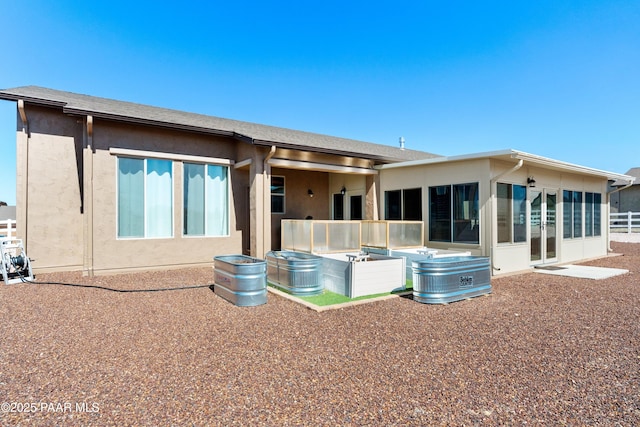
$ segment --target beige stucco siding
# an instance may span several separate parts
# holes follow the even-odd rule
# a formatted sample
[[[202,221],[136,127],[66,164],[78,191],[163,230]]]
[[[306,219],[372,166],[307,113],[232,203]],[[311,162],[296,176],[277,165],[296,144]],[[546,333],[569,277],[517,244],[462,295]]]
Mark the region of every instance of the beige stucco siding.
[[[546,168],[524,163],[518,168],[518,161],[509,162],[482,158],[393,168],[383,168],[380,172],[380,217],[384,217],[385,208],[384,191],[418,188],[422,188],[422,210],[425,227],[425,245],[434,248],[469,250],[474,255],[490,256],[492,260],[493,274],[503,274],[530,269],[534,263],[531,259],[531,201],[532,191],[547,191],[556,193],[556,233],[555,241],[557,257],[548,261],[554,263],[567,263],[607,255],[607,222],[606,179],[559,169]],[[475,245],[429,241],[429,187],[443,185],[474,183],[479,183],[480,230],[479,244]],[[496,200],[495,196],[497,182],[527,186],[527,201],[526,216],[527,238],[526,242],[510,243],[497,243],[497,232]],[[563,209],[562,200],[563,190],[600,193],[602,197],[601,214],[601,235],[585,237],[585,223],[584,209],[582,220],[582,238],[563,239],[562,229]],[[535,180],[534,188],[526,185],[529,177]]]
[[[117,238],[117,156],[109,152],[109,148],[121,148],[145,151],[152,157],[154,152],[180,154],[213,158],[234,159],[234,147],[226,141],[214,138],[150,128],[116,124],[99,120],[94,126],[94,201],[94,224],[98,225],[93,229],[94,272],[158,268],[211,263],[214,255],[242,253],[242,230],[238,230],[236,218],[245,214],[245,202],[241,201],[236,209],[235,197],[245,194],[247,185],[246,175],[229,168],[230,188],[230,235],[223,237],[191,237],[183,236],[182,208],[183,204],[183,160],[173,160],[173,238]]]
[[[303,170],[272,168],[272,176],[283,176],[285,179],[285,212],[282,214],[271,213],[271,249],[280,249],[281,241],[281,219],[304,219],[310,216],[314,219],[320,220],[329,218],[329,197],[328,190],[329,174],[325,172],[318,172]],[[308,190],[313,191],[313,197],[309,196]]]
[[[640,212],[640,185],[637,184],[611,194],[611,211],[617,213]]]
[[[68,270],[82,270],[89,274],[210,264],[215,255],[243,253],[243,237],[248,235],[248,202],[249,174],[245,171],[234,170],[233,164],[238,147],[245,144],[224,138],[143,126],[138,126],[97,119],[93,121],[93,133],[89,136],[85,117],[66,116],[56,109],[29,106],[27,110],[28,128],[24,132],[18,120],[17,154],[20,212],[23,217],[20,234],[36,272]],[[173,162],[173,236],[169,238],[149,239],[121,239],[117,237],[117,156],[109,152],[112,148],[139,151],[144,158],[153,157],[154,153],[189,156],[209,164],[211,158],[221,159],[229,165],[229,235],[221,237],[183,237],[182,205],[183,201],[182,159],[176,158]]]
[[[444,163],[398,168],[382,169],[380,175],[380,208],[379,212],[380,218],[384,219],[385,205],[385,191],[418,188],[422,188],[422,209],[425,232],[425,246],[444,249],[453,248],[470,251],[476,255],[486,255],[486,243],[489,235],[486,221],[489,216],[489,161],[484,159],[472,160],[474,161]],[[479,187],[479,209],[480,227],[479,244],[464,244],[445,242],[433,242],[429,240],[429,187],[444,185],[461,184],[478,183]]]
[[[371,217],[367,217],[367,195],[371,199],[372,195],[367,192],[367,177],[362,175],[338,174],[330,174],[328,200],[329,214],[328,218],[333,218],[334,206],[333,195],[341,193],[343,187],[345,191],[344,198],[344,213],[345,219],[350,219],[351,199],[354,196],[361,196],[363,201],[362,212],[364,219],[374,219]],[[369,203],[374,203],[374,200],[369,200]]]
[[[492,260],[495,275],[525,270],[531,268],[532,264],[530,257],[530,213],[531,191],[555,191],[557,195],[556,227],[557,231],[556,242],[557,258],[552,260],[553,263],[562,264],[607,255],[607,237],[606,180],[569,172],[542,168],[525,164],[523,167],[498,179],[497,182],[522,185],[526,185],[528,176],[535,179],[535,187],[527,189],[527,225],[528,235],[527,242],[509,244],[497,243],[497,234],[492,237]],[[563,190],[600,193],[602,197],[601,214],[601,236],[585,237],[584,229],[585,225],[583,210],[582,231],[582,238],[563,239]],[[509,169],[509,164],[502,162],[493,162],[493,177]],[[494,217],[491,227],[496,227],[497,223]]]
[[[29,131],[27,140],[17,138],[28,146],[27,150],[18,150],[18,156],[28,155],[26,159],[18,158],[18,164],[27,165],[26,179],[29,208],[26,218],[26,248],[35,268],[43,272],[55,266],[58,270],[73,270],[81,268],[83,259],[82,241],[81,158],[78,151],[82,145],[82,126],[75,118],[69,117],[60,118],[49,109],[33,108],[28,110]]]
[[[464,250],[476,255],[491,256],[494,275],[529,269],[535,263],[567,263],[606,255],[608,243],[608,206],[606,178],[571,165],[524,156],[520,162],[512,156],[496,155],[432,159],[418,165],[414,162],[374,168],[371,160],[318,152],[263,146],[239,136],[221,136],[79,115],[73,116],[64,113],[60,107],[36,107],[27,103],[25,123],[18,114],[17,129],[17,197],[18,237],[25,239],[25,245],[36,271],[81,270],[88,274],[171,268],[193,265],[211,265],[213,256],[244,253],[259,257],[280,246],[280,220],[285,219],[332,219],[334,196],[344,190],[344,219],[351,219],[350,202],[361,199],[363,219],[385,219],[385,192],[420,188],[422,218],[425,224],[424,245],[434,248]],[[165,238],[118,238],[118,157],[159,158],[171,160],[172,235]],[[228,235],[216,237],[185,236],[183,232],[184,166],[186,162],[224,165],[228,167]],[[478,183],[479,243],[432,242],[429,230],[429,187]],[[497,182],[527,186],[526,212],[527,242],[498,243],[498,227],[496,189]],[[602,196],[600,236],[586,236],[583,208],[581,237],[563,238],[563,190],[598,193]],[[546,237],[542,227],[532,230],[531,200],[539,192],[556,193],[556,236]],[[271,214],[271,177],[285,176],[285,213]],[[532,242],[547,242],[557,256],[531,260]],[[471,209],[463,220],[464,230],[473,233],[478,232]],[[475,241],[475,235],[470,233],[464,240]],[[528,178],[535,180],[535,185],[527,187]],[[514,229],[521,230],[524,224],[515,224]],[[538,215],[537,220],[550,221]]]

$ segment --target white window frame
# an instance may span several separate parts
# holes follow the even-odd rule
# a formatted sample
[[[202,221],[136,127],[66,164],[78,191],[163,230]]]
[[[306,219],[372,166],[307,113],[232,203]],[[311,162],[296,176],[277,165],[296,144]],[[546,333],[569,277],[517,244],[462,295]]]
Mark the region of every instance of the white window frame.
[[[150,158],[138,156],[124,155],[117,155],[115,165],[116,192],[115,196],[116,200],[115,207],[116,225],[115,230],[116,240],[165,239],[169,239],[174,237],[174,226],[175,198],[174,190],[175,162],[169,159],[161,158]],[[143,236],[119,236],[120,213],[119,208],[120,191],[119,174],[120,172],[119,163],[122,158],[139,160],[143,161],[143,186],[142,190],[143,196]],[[149,236],[147,209],[147,164],[150,159],[166,160],[170,162],[171,176],[171,211],[170,215],[171,227],[171,234],[164,236]]]
[[[516,202],[527,202],[527,195],[526,186],[519,184],[504,182],[496,182],[496,199],[498,202],[496,209],[497,214],[496,219],[497,220],[500,213],[500,204],[499,206],[500,197],[498,197],[498,189],[500,185],[507,186],[509,195],[506,199],[509,206],[508,212],[508,216],[505,218],[509,232],[509,241],[500,241],[499,232],[497,241],[498,245],[520,245],[527,244],[528,231],[527,226],[527,213],[526,209],[520,212],[521,218],[518,219],[525,222],[516,223],[515,218],[515,208]],[[521,200],[514,197],[514,187],[519,187],[524,189],[524,199]],[[516,224],[524,228],[524,239],[515,241],[518,233],[516,233]]]
[[[230,232],[231,202],[230,204],[231,194],[231,187],[230,182],[231,180],[230,167],[227,165],[189,161],[182,161],[182,197],[181,224],[182,236],[185,238],[209,238],[230,237]],[[185,202],[185,195],[184,191],[185,179],[185,164],[200,165],[204,166],[205,177],[204,188],[204,234],[187,234],[185,230],[184,218]],[[207,208],[208,204],[207,197],[206,176],[208,175],[208,170],[209,166],[220,166],[226,168],[226,198],[226,229],[224,234],[207,234]]]
[[[227,166],[228,201],[227,206],[228,213],[227,236],[230,236],[231,222],[231,167],[235,164],[234,160],[229,159],[201,156],[187,155],[172,153],[110,147],[109,154],[116,157],[115,168],[116,207],[115,212],[115,234],[117,240],[154,239],[158,239],[175,238],[175,212],[176,206],[175,179],[176,162],[186,163],[202,163],[223,166]],[[118,157],[135,158],[144,160],[147,159],[160,159],[172,161],[172,233],[170,237],[118,237],[118,175],[119,175],[118,162]],[[184,236],[182,237],[196,238],[204,236]],[[183,231],[183,225],[181,220],[181,228]],[[146,173],[146,161],[145,164],[145,169],[144,173]],[[145,235],[146,233],[146,223],[145,225]]]

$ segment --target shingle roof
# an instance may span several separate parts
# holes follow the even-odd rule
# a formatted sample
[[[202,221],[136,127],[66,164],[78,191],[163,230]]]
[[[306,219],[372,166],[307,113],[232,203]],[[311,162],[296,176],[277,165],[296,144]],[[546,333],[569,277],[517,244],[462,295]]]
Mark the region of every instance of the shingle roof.
[[[634,182],[634,185],[640,185],[640,167],[635,167],[630,169],[624,174],[630,176],[631,176],[636,178]],[[620,186],[627,185],[628,183],[624,181],[617,180],[611,185],[614,186]]]
[[[631,176],[636,177],[637,180],[640,180],[640,167],[630,168],[625,174]]]
[[[0,99],[11,100],[23,100],[28,103],[61,107],[66,114],[92,115],[97,118],[125,121],[181,129],[198,132],[225,135],[248,141],[257,145],[275,145],[280,147],[344,155],[348,155],[388,162],[414,160],[437,157],[438,155],[421,151],[402,149],[396,147],[277,127],[180,111],[133,103],[33,86],[25,86],[0,91]]]

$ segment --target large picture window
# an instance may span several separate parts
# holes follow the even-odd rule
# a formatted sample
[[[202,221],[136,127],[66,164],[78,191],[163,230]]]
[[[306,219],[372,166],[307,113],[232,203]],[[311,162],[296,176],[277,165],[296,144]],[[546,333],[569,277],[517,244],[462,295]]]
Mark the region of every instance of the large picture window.
[[[385,220],[402,220],[401,203],[401,190],[393,190],[391,191],[385,191]]]
[[[463,184],[429,187],[429,240],[434,241],[461,243],[479,243],[479,204],[478,183]]]
[[[117,182],[117,234],[119,238],[171,237],[173,233],[173,196],[172,161],[159,159],[149,159],[118,157],[117,162],[118,173]]]
[[[526,187],[521,185],[517,185],[497,183],[497,207],[498,229],[498,243],[513,243],[526,242]]]
[[[413,188],[409,189],[385,191],[385,219],[389,220],[422,221],[422,188]]]
[[[229,234],[228,167],[219,165],[184,163],[184,174],[183,227],[184,236],[224,236]]]

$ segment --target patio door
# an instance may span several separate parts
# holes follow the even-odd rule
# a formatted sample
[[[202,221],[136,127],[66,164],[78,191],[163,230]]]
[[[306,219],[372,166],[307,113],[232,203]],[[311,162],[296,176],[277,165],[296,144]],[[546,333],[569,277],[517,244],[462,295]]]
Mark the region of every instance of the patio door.
[[[349,220],[363,220],[363,210],[362,208],[363,204],[362,199],[362,195],[355,195],[350,197],[349,203],[350,205],[350,215]]]
[[[530,258],[531,264],[537,264],[552,263],[557,261],[557,190],[544,189],[542,190],[530,190],[531,209],[530,214]]]
[[[344,195],[340,193],[335,193],[337,194],[333,194],[333,220],[345,220],[344,211]]]

